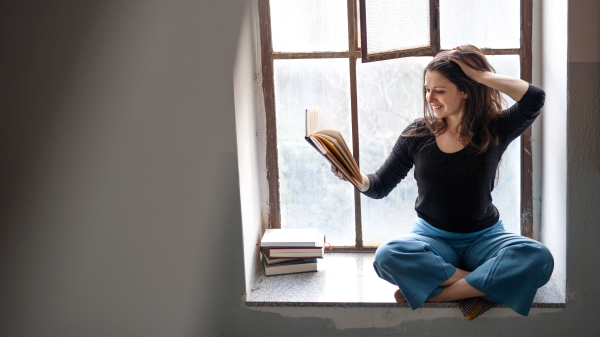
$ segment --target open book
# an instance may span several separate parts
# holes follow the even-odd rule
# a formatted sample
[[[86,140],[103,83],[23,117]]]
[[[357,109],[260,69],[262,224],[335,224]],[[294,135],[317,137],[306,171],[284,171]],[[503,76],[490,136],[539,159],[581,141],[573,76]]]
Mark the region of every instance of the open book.
[[[339,131],[334,130],[331,124],[326,117],[323,112],[318,109],[306,110],[306,134],[305,139],[332,164],[359,190],[363,180],[357,164],[342,136]]]

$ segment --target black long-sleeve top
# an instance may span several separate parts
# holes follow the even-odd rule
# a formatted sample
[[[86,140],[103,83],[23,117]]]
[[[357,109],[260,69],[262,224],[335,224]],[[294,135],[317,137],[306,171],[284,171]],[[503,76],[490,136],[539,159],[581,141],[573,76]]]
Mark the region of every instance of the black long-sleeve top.
[[[418,186],[418,195],[415,205],[416,214],[434,227],[450,232],[465,233],[480,231],[497,223],[499,219],[499,212],[492,202],[491,193],[494,187],[496,169],[503,153],[511,142],[523,133],[534,121],[539,114],[545,99],[545,92],[541,89],[531,84],[521,100],[503,112],[493,122],[499,138],[498,145],[490,144],[484,153],[476,154],[467,147],[455,153],[444,153],[438,147],[433,134],[414,137],[399,137],[390,155],[382,166],[373,174],[368,174],[370,186],[364,195],[377,199],[387,196],[415,165],[414,176]],[[423,119],[416,119],[403,133],[416,126],[423,126]]]

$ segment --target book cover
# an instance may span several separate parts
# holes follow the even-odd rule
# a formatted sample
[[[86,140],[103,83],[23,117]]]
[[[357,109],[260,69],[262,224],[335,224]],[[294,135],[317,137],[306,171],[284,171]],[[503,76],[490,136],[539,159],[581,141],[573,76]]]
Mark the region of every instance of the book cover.
[[[272,258],[265,255],[264,251],[261,251],[261,258],[266,260],[267,264],[272,265],[286,263],[288,263],[296,261],[304,261],[310,259],[310,258],[305,257],[301,257],[281,258]]]
[[[305,247],[289,247],[281,248],[261,247],[261,251],[266,257],[273,258],[291,258],[295,257],[306,258],[322,258],[324,254],[324,247],[317,247],[313,248]]]
[[[317,266],[317,259],[309,259],[302,261],[298,261],[287,263],[271,265],[267,264],[266,259],[264,259],[263,262],[264,269],[267,276],[286,274],[306,272],[311,272],[318,271]]]
[[[318,229],[314,228],[305,228],[303,229],[267,229],[262,238],[260,245],[262,247],[324,247],[324,234],[318,233]]]

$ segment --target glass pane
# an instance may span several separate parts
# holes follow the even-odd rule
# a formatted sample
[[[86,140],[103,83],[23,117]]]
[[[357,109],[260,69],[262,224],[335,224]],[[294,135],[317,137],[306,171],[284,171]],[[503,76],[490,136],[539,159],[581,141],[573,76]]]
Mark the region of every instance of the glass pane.
[[[440,36],[442,49],[450,49],[458,45],[471,44],[481,48],[495,48],[499,49],[520,47],[520,0],[440,0]]]
[[[366,0],[367,49],[369,54],[380,52],[387,51],[420,47],[425,47],[430,45],[429,5],[429,0],[411,1],[385,0]]]
[[[314,0],[270,0],[272,38],[273,50],[277,52],[302,52],[325,51],[348,51],[347,0],[330,0],[326,1]]]
[[[516,78],[520,78],[520,55],[485,55],[488,61],[496,71],[496,73]],[[505,109],[511,106],[516,102],[509,97],[508,95],[502,94],[505,101],[502,107]]]
[[[359,136],[361,152],[361,171],[365,173],[375,172],[388,156],[400,132],[414,119],[422,116],[423,102],[422,96],[423,70],[431,58],[405,58],[357,65]],[[414,205],[417,194],[417,188],[412,169],[406,178],[384,199],[376,200],[362,196],[361,202],[363,231],[363,241],[366,246],[376,246],[393,237],[409,231],[411,222],[416,216]],[[492,194],[494,205],[498,208],[506,230],[520,234],[520,137],[509,145],[500,164],[499,181]],[[520,74],[519,55],[486,56],[498,73],[518,78]],[[505,96],[507,103],[505,107],[515,103],[509,97]]]
[[[348,59],[318,59],[302,60],[274,60],[274,79],[276,104],[277,138],[282,228],[294,228],[305,227],[318,228],[326,235],[327,241],[333,245],[344,246],[355,244],[354,195],[352,184],[337,179],[330,171],[330,164],[305,141],[305,110],[318,107],[325,112],[332,124],[340,131],[351,148],[351,129],[350,90]]]
[[[399,135],[410,122],[423,115],[423,102],[422,93],[424,68],[431,61],[432,57],[409,57],[405,58],[361,64],[357,65],[357,81],[360,157],[361,173],[373,173],[380,167],[388,156]],[[414,208],[417,192],[417,186],[411,170],[406,178],[385,198],[376,200],[361,195],[361,202],[364,246],[377,246],[384,241],[408,231],[412,220],[417,216]]]
[[[501,219],[506,230],[520,235],[520,212],[521,194],[520,190],[521,178],[521,138],[519,137],[509,145],[502,158],[500,163],[499,180],[497,185],[492,192],[493,202],[499,211]],[[503,55],[491,56],[486,56],[497,73],[517,78],[520,78],[520,59],[518,55]],[[515,102],[507,96],[503,94],[507,104],[504,108],[512,106]]]

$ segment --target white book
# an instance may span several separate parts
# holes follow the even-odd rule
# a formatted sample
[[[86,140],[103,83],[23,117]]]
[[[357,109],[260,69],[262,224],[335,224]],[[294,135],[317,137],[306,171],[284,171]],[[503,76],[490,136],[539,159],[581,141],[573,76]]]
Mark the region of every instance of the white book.
[[[263,247],[324,247],[324,234],[318,233],[318,229],[314,228],[305,228],[303,229],[267,229],[263,236],[260,246]]]

